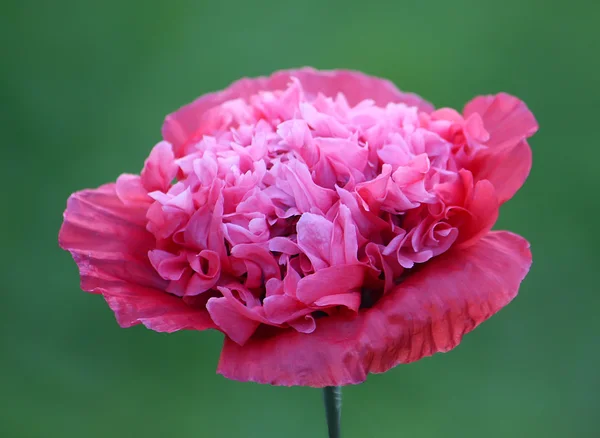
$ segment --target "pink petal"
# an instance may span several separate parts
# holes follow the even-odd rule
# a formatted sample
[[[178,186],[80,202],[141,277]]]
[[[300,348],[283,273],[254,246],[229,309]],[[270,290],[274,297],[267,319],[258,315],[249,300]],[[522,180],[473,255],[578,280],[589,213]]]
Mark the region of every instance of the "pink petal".
[[[142,184],[140,175],[123,174],[118,177],[116,184],[116,193],[121,201],[126,204],[147,203],[151,203],[152,199],[148,195],[147,191]]]
[[[227,336],[227,337],[242,346],[249,339],[260,324],[267,321],[264,315],[264,310],[260,307],[258,302],[254,299],[249,291],[238,285],[232,286],[242,297],[245,302],[245,304],[234,297],[230,288],[226,287],[218,287],[224,296],[220,298],[210,298],[206,306],[211,318],[216,324]]]
[[[178,167],[174,160],[174,155],[171,145],[164,141],[157,144],[152,150],[147,160],[141,173],[141,183],[148,192],[155,191],[161,191],[166,192],[177,173]]]
[[[433,106],[415,94],[401,92],[388,80],[372,77],[359,72],[342,70],[326,71],[320,71],[310,68],[297,69],[276,72],[271,77],[246,78],[236,81],[224,90],[203,95],[192,103],[181,108],[167,117],[162,129],[164,139],[172,144],[177,157],[182,156],[189,142],[195,139],[199,139],[203,134],[210,133],[212,125],[204,123],[207,114],[210,109],[224,102],[238,98],[247,100],[253,95],[261,91],[286,89],[292,77],[298,78],[306,94],[314,96],[320,93],[333,98],[339,93],[343,93],[351,106],[365,99],[372,99],[377,105],[384,106],[389,102],[404,103],[410,106],[417,106],[420,110],[428,112],[433,110]]]
[[[224,236],[222,224],[223,212],[223,198],[219,185],[215,183],[211,188],[206,204],[201,208],[195,211],[191,217],[184,231],[184,239],[187,244],[199,250],[208,249],[215,252],[223,257],[225,253],[224,240]]]
[[[468,142],[474,142],[478,144],[482,144],[489,141],[490,135],[488,131],[486,131],[483,120],[478,113],[472,113],[465,121],[464,126],[464,130],[465,136]]]
[[[184,251],[177,255],[176,254],[172,254],[166,251],[156,249],[149,251],[148,256],[150,261],[160,276],[166,280],[179,280],[185,271],[189,266],[187,256]]]
[[[472,195],[465,205],[465,208],[469,211],[470,215],[467,223],[460,228],[460,234],[456,244],[462,247],[470,245],[489,232],[497,220],[499,212],[499,204],[494,186],[488,180],[480,180],[475,185]]]
[[[434,259],[375,304],[373,308],[360,311],[356,317],[341,316],[321,318],[314,332],[309,337],[292,329],[268,338],[252,338],[242,347],[229,340],[225,341],[217,372],[230,379],[288,386],[297,385],[317,387],[363,383],[369,373],[382,373],[399,364],[412,362],[435,353],[449,351],[459,344],[463,336],[506,305],[516,296],[520,283],[527,273],[531,263],[529,244],[519,236],[506,232],[492,232],[469,248],[451,251]]]
[[[301,333],[308,334],[313,332],[316,328],[316,322],[313,316],[309,315],[305,315],[294,320],[288,323],[292,328]]]
[[[388,227],[388,223],[371,212],[366,210],[359,202],[360,199],[356,193],[352,193],[339,187],[335,187],[340,200],[340,204],[345,206],[350,210],[353,222],[364,238],[369,237],[371,234],[380,232]]]
[[[331,244],[333,229],[333,224],[323,217],[315,214],[305,213],[300,218],[296,226],[298,235],[298,246],[310,260],[315,270],[318,270],[329,266],[330,260]]]
[[[305,102],[300,104],[300,111],[302,117],[312,129],[314,131],[314,135],[319,136],[332,137],[347,138],[351,136],[351,131],[334,117],[320,112],[310,103]]]
[[[141,323],[152,330],[170,332],[185,329],[203,330],[214,326],[206,311],[189,307],[180,299],[164,292],[168,282],[162,279],[153,268],[147,256],[148,252],[154,245],[154,238],[145,228],[145,212],[147,205],[125,204],[117,197],[115,184],[108,184],[94,190],[86,190],[73,194],[69,199],[59,235],[59,243],[62,248],[70,251],[79,268],[82,289],[89,292],[102,294],[122,327],[128,327]]]
[[[531,149],[526,140],[522,140],[515,146],[511,148],[497,150],[493,149],[487,149],[480,151],[469,165],[469,169],[473,172],[474,177],[478,180],[488,180],[492,183],[496,190],[500,203],[503,203],[512,198],[517,191],[521,188],[528,176],[532,166],[532,154]]]
[[[266,297],[263,301],[265,316],[268,320],[276,324],[282,324],[296,319],[314,311],[306,307],[306,305],[295,298],[287,295],[273,295],[275,296]]]
[[[355,312],[358,312],[360,306],[361,300],[361,292],[349,292],[347,293],[343,293],[332,295],[328,295],[318,299],[314,302],[314,306],[321,308],[328,308],[342,306],[347,308]]]
[[[192,257],[191,256],[190,265],[195,272],[189,281],[185,293],[186,296],[191,296],[200,294],[209,290],[218,282],[221,274],[221,264],[219,254],[213,251],[205,250]]]
[[[206,307],[209,313],[211,318],[216,324],[227,336],[227,338],[240,345],[244,345],[256,330],[260,324],[260,322],[243,316],[239,308],[242,305],[233,299],[223,297],[219,298],[210,298],[207,303]]]
[[[334,221],[333,231],[331,239],[331,251],[330,260],[331,264],[358,264],[358,260],[357,256],[359,246],[357,236],[357,228],[352,218],[349,208],[344,205],[340,205],[338,214]]]
[[[317,211],[325,214],[333,204],[335,199],[335,193],[333,190],[324,188],[316,184],[313,180],[309,170],[305,164],[297,160],[292,160],[282,168],[282,173],[289,188],[288,194],[291,195],[299,212],[301,213]]]
[[[319,270],[314,273],[303,278],[298,282],[297,289],[297,298],[307,304],[311,304],[320,299],[327,296],[347,293],[353,289],[360,288],[363,282],[365,275],[364,267],[360,265],[338,265]]]
[[[141,323],[149,329],[159,332],[173,332],[186,329],[197,330],[204,330],[216,327],[205,309],[199,309],[190,307],[178,297],[171,295],[160,290],[148,288],[130,283],[112,284],[102,293],[109,306],[115,313],[118,322],[121,327],[129,327]]]
[[[499,148],[513,146],[523,139],[530,137],[538,131],[538,125],[535,118],[524,102],[517,98],[505,93],[500,93],[496,95],[481,96],[474,99],[465,106],[464,113],[466,120],[473,114],[478,114],[481,118],[484,126],[490,137],[486,144],[490,147]]]
[[[526,179],[531,168],[531,151],[526,139],[534,134],[538,129],[538,125],[532,113],[522,101],[515,97],[504,93],[493,96],[482,96],[474,99],[465,106],[464,113],[466,118],[477,113],[481,118],[485,129],[489,134],[489,138],[485,143],[488,147],[478,152],[469,168],[473,173],[476,180],[487,179],[494,185],[501,203],[511,198],[522,185]]]
[[[280,271],[279,266],[272,253],[267,249],[257,244],[239,244],[232,248],[231,255],[236,258],[241,260],[245,263],[248,276],[246,283],[246,287],[251,288],[259,287],[267,280],[271,278],[280,278]]]
[[[306,121],[297,119],[292,119],[280,123],[277,127],[277,133],[282,140],[285,146],[293,150],[297,150],[309,167],[310,167],[315,163],[318,158],[318,153],[316,148],[312,141],[312,137]]]

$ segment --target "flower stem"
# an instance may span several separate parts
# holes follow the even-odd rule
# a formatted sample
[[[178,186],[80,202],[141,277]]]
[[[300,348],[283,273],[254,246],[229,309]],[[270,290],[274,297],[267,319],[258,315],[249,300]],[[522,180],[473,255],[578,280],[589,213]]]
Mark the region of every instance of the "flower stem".
[[[331,386],[323,388],[323,395],[329,434],[329,438],[341,438],[341,419],[342,397],[342,388],[339,386]]]

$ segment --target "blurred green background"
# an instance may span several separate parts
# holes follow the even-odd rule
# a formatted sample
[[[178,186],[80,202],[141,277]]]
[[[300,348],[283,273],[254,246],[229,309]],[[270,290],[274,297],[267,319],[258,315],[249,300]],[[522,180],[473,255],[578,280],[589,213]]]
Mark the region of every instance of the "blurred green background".
[[[214,373],[222,339],[218,333],[157,334],[140,327],[122,330],[100,297],[79,292],[76,265],[57,245],[57,234],[68,194],[114,180],[122,172],[138,172],[151,147],[159,140],[163,116],[203,93],[224,87],[239,77],[260,75],[295,66],[357,69],[393,80],[403,90],[418,92],[439,106],[460,107],[477,94],[507,91],[524,99],[538,118],[541,130],[532,140],[534,167],[526,186],[503,209],[497,228],[509,229],[530,239],[535,261],[516,301],[467,337],[456,350],[369,378],[365,384],[344,389],[344,437],[595,437],[600,426],[598,244],[598,171],[600,152],[598,138],[600,42],[598,1],[507,0],[500,2],[463,1],[331,2],[161,1],[3,0],[0,28],[2,39],[2,212],[0,322],[0,436],[5,438],[70,437],[325,437],[325,425],[320,391],[308,388],[280,388],[228,381]]]

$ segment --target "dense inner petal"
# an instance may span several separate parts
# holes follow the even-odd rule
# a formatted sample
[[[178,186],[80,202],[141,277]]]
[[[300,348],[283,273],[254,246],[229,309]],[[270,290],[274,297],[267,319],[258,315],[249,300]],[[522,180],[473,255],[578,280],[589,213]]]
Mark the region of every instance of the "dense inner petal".
[[[205,306],[216,324],[234,341],[243,345],[261,325],[292,329],[305,333],[314,331],[320,316],[342,313],[352,314],[372,305],[418,266],[445,252],[455,243],[468,245],[492,227],[499,206],[492,186],[475,180],[465,166],[489,136],[479,118],[465,119],[448,109],[429,114],[402,103],[390,103],[383,108],[368,100],[351,107],[342,93],[332,97],[306,95],[299,80],[293,80],[285,90],[256,93],[248,99],[233,99],[214,108],[202,119],[212,133],[190,137],[177,158],[166,142],[158,144],[147,161],[139,181],[126,177],[117,182],[117,190],[124,203],[147,192],[152,201],[147,214],[147,228],[156,238],[156,246],[147,254],[157,273],[168,282],[167,292],[197,306]]]

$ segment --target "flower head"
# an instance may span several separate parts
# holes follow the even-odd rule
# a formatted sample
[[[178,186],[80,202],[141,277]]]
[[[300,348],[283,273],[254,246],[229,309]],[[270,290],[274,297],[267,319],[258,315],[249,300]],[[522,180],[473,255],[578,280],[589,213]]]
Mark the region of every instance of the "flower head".
[[[369,372],[384,372],[395,365],[454,348],[464,335],[513,299],[532,261],[527,242],[514,234],[490,231],[497,218],[499,206],[519,189],[531,168],[531,154],[526,139],[538,129],[534,118],[522,101],[506,94],[475,98],[461,114],[448,108],[436,110],[418,96],[399,92],[390,82],[349,71],[318,72],[312,69],[279,72],[270,77],[240,80],[222,92],[207,95],[167,117],[163,129],[164,140],[153,148],[140,175],[121,175],[115,183],[71,195],[59,237],[61,246],[71,252],[79,267],[83,290],[102,294],[124,328],[140,323],[155,331],[218,329],[226,336],[218,372],[233,379],[285,385],[331,386],[362,382]]]

